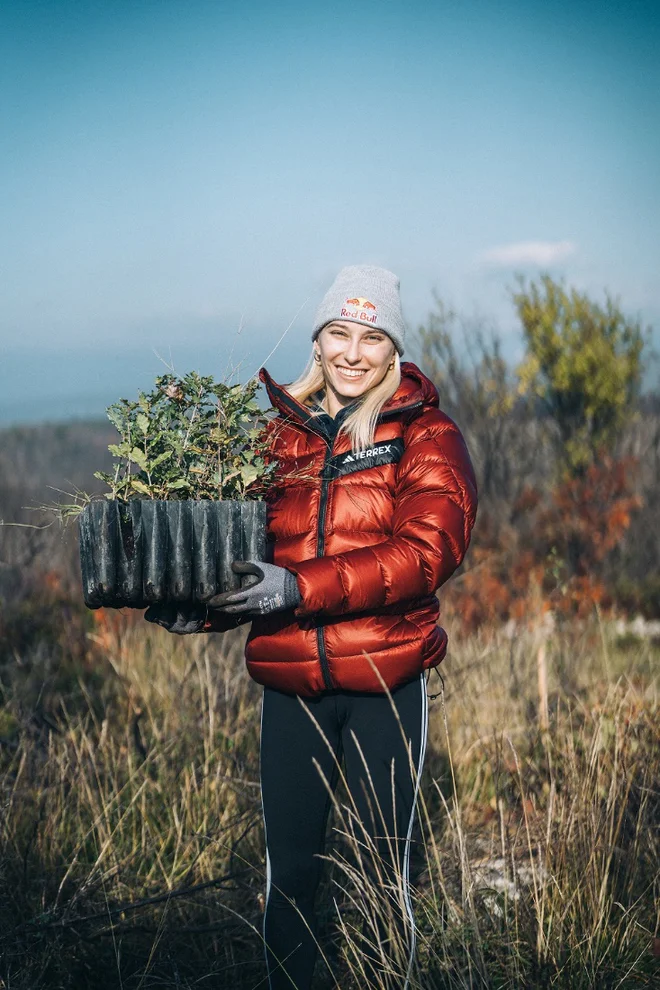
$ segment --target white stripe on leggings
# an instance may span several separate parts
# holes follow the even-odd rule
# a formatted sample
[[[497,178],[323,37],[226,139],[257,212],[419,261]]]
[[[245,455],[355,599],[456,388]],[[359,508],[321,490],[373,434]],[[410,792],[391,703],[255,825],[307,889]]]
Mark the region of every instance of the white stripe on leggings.
[[[408,990],[409,983],[414,959],[416,944],[416,935],[414,917],[409,888],[409,867],[411,838],[417,800],[426,747],[428,726],[428,699],[426,689],[425,675],[423,671],[420,675],[421,699],[421,734],[419,759],[417,769],[417,776],[405,846],[403,868],[404,893],[411,931],[411,947],[407,974],[403,990]]]
[[[260,774],[260,790],[262,806],[262,813],[264,824],[264,833],[266,852],[266,889],[262,930],[263,939],[269,990],[272,990],[272,986],[268,961],[266,938],[266,917],[271,886],[271,867],[268,849],[267,834],[265,812],[263,801],[263,792],[261,782],[261,771]],[[262,695],[261,720],[260,727],[260,745],[263,734],[263,720],[264,692]]]

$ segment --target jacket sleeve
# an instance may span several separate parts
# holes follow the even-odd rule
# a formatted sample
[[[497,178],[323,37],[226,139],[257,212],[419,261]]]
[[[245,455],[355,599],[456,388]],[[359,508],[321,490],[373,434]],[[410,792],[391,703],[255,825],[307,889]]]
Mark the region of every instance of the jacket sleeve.
[[[297,618],[314,614],[339,615],[392,605],[404,600],[432,594],[449,578],[464,558],[476,516],[477,490],[475,476],[467,448],[458,427],[447,417],[442,422],[421,432],[415,439],[409,438],[398,468],[392,534],[382,541],[367,547],[311,559],[287,567],[297,576],[302,601],[295,611]]]

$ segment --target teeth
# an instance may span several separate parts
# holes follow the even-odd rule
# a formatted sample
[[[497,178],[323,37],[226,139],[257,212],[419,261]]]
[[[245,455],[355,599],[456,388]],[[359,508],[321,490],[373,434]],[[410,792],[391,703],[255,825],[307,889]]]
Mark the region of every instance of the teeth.
[[[367,372],[364,370],[359,371],[355,370],[347,370],[340,367],[338,369],[342,375],[346,377],[355,378],[361,377]]]

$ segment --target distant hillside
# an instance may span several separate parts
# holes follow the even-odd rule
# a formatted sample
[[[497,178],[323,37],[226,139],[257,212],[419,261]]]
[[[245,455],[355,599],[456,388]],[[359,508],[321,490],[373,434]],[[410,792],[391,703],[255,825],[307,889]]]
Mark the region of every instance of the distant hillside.
[[[66,497],[51,489],[57,488],[72,492],[77,488],[90,492],[102,490],[103,486],[93,476],[95,470],[110,470],[112,458],[106,447],[117,439],[117,432],[107,420],[14,427],[0,429],[0,519],[6,521],[35,522],[35,513],[22,508],[61,501]]]

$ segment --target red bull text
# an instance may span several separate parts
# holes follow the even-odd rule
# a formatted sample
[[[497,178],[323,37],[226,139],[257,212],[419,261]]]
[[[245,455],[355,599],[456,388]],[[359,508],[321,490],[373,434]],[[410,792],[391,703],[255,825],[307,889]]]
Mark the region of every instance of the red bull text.
[[[354,297],[346,300],[345,306],[341,310],[341,317],[368,323],[375,323],[377,319],[377,307],[370,301],[362,297]],[[349,306],[353,308],[348,309]]]

